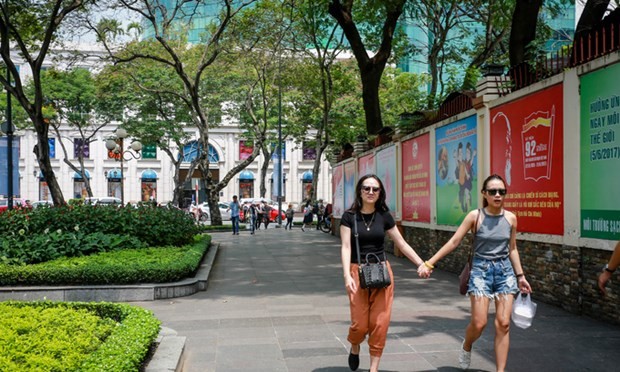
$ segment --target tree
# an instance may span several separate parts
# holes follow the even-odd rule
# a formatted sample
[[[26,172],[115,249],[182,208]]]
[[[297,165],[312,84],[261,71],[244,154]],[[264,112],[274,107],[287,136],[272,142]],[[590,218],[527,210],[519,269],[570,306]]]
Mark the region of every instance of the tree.
[[[112,36],[110,32],[104,33],[95,24],[89,27],[95,32],[116,63],[126,63],[139,60],[148,60],[159,63],[173,70],[184,89],[175,92],[169,91],[164,92],[178,97],[187,108],[194,127],[198,129],[198,141],[202,150],[195,160],[197,167],[201,170],[203,183],[206,189],[207,199],[211,211],[212,225],[222,224],[218,206],[219,191],[225,187],[232,177],[246,167],[254,159],[247,159],[236,166],[218,182],[214,180],[209,168],[207,149],[209,144],[209,129],[212,125],[213,118],[208,110],[208,106],[204,106],[203,80],[205,73],[214,63],[222,51],[221,41],[229,24],[238,12],[254,1],[241,2],[234,0],[222,0],[221,12],[204,30],[204,43],[189,49],[185,48],[186,44],[187,26],[192,24],[194,17],[198,16],[198,5],[208,5],[201,2],[186,7],[186,2],[178,2],[171,7],[168,1],[152,0],[121,0],[117,2],[123,7],[141,16],[153,34],[153,38],[160,46],[163,53],[153,53],[140,50],[124,50],[122,54],[116,53],[110,41]],[[193,171],[195,163],[191,163],[189,175]]]
[[[515,66],[525,61],[526,57],[527,47],[536,37],[536,28],[539,12],[542,6],[543,0],[517,0],[512,19],[512,23],[509,44],[509,53],[510,67]]]
[[[320,167],[323,153],[330,143],[330,136],[334,123],[332,119],[332,109],[338,94],[344,92],[334,85],[333,68],[337,58],[344,50],[343,40],[344,36],[338,33],[338,26],[326,11],[324,6],[312,0],[296,2],[292,18],[293,26],[289,45],[292,45],[292,53],[306,60],[300,64],[301,70],[294,76],[301,77],[298,81],[296,99],[296,106],[306,120],[306,124],[316,129],[312,143],[315,145],[316,155],[313,167],[312,193],[311,200],[316,200],[317,185],[320,174]]]
[[[383,1],[377,0],[369,0],[357,2],[350,0],[345,1],[329,0],[329,13],[335,18],[342,29],[349,43],[351,49],[357,61],[362,83],[362,94],[367,130],[371,135],[379,132],[383,126],[379,95],[379,84],[384,70],[392,51],[392,43],[396,29],[397,22],[403,11],[406,0]],[[382,14],[376,20],[382,22],[380,44],[374,55],[370,57],[367,51],[372,48],[367,48],[353,16],[354,5],[358,5],[366,14]]]
[[[66,21],[71,14],[82,11],[91,1],[83,0],[27,1],[23,0],[0,1],[0,54],[10,77],[10,80],[4,74],[0,75],[0,83],[25,111],[34,128],[37,136],[37,144],[34,149],[40,169],[46,180],[55,205],[65,204],[65,200],[51,165],[48,140],[49,122],[44,116],[44,107],[46,103],[44,99],[41,75],[43,63],[48,55],[52,43],[56,42],[61,25]],[[32,72],[32,79],[33,95],[29,96],[26,91],[26,84],[21,78],[14,58],[22,59]],[[11,54],[12,45],[17,49],[18,53]]]
[[[73,171],[82,176],[89,197],[93,196],[89,179],[85,175],[85,169],[84,162],[85,148],[89,148],[91,143],[97,141],[97,135],[103,127],[109,124],[114,114],[115,101],[117,97],[107,96],[99,90],[95,79],[88,70],[81,68],[76,68],[68,71],[53,69],[46,70],[41,76],[44,96],[49,105],[45,106],[52,111],[45,117],[49,117],[51,127],[56,135],[57,142],[61,147],[64,154],[63,160]],[[63,124],[77,131],[79,138],[62,138],[60,128]],[[77,166],[71,161],[66,143],[67,141],[77,149]]]
[[[188,110],[183,102],[174,95],[165,93],[166,89],[172,91],[179,90],[183,88],[175,77],[175,73],[159,64],[147,61],[140,63],[129,63],[106,66],[98,76],[102,89],[108,93],[117,97],[117,102],[122,103],[123,110],[122,121],[127,131],[147,145],[155,145],[163,151],[170,160],[174,168],[174,174],[172,178],[174,183],[172,203],[176,205],[181,205],[183,194],[183,185],[187,178],[181,180],[180,171],[184,159],[183,152],[184,146],[190,139],[190,133],[186,130],[191,121]],[[175,153],[177,148],[181,154]]]

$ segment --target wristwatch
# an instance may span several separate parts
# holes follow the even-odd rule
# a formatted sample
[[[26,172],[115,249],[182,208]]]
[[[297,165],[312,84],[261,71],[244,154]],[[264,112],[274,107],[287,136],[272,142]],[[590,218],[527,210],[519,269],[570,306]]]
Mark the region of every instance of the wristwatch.
[[[608,264],[606,264],[604,268],[604,270],[610,273],[614,273],[615,271],[615,269],[611,270],[613,269],[610,269]]]

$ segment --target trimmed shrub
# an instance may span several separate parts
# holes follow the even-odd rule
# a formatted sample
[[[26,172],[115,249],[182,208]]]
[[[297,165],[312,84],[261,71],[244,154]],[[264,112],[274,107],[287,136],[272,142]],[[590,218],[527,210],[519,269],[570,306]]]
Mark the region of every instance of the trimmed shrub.
[[[77,284],[82,285],[111,284],[157,283],[176,281],[192,276],[199,266],[201,261],[211,242],[211,237],[207,235],[195,236],[193,244],[180,247],[163,247],[121,250],[99,253],[88,256],[78,257],[64,257],[38,264],[28,265],[13,265],[0,263],[0,285],[66,285]]]
[[[159,333],[160,323],[150,311],[125,304],[39,301],[35,302],[8,301],[0,305],[0,351],[0,363],[3,371],[45,370],[52,371],[89,371],[122,372],[137,371],[144,362],[151,346]]]
[[[199,229],[192,218],[182,211],[174,208],[161,208],[143,205],[137,208],[131,207],[96,206],[78,205],[10,211],[0,214],[0,231],[8,232],[0,236],[0,262],[9,263],[38,263],[64,256],[70,257],[88,255],[93,253],[119,249],[136,248],[147,246],[179,246],[190,243]]]

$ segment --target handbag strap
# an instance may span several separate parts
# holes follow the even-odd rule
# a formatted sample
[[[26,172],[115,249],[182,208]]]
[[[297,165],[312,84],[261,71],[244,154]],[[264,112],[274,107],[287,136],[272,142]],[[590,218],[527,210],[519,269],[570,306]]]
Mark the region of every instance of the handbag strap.
[[[481,209],[478,209],[478,215],[477,215],[475,220],[473,232],[472,241],[468,258],[468,263],[469,261],[470,265],[473,260],[475,245],[475,240],[477,232],[478,219],[480,218]]]
[[[354,232],[355,242],[358,260],[358,264],[361,264],[361,257],[359,245],[359,237],[357,225],[357,213],[355,213],[354,216],[354,222],[353,220],[354,228]]]

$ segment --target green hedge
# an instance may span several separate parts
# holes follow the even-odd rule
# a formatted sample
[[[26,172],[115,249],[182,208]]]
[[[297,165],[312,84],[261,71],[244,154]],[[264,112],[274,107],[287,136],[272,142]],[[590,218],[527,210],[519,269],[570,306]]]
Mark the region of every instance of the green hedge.
[[[0,285],[66,285],[77,284],[82,285],[152,283],[168,282],[180,280],[192,276],[198,267],[211,241],[211,237],[207,235],[199,235],[194,238],[194,243],[181,247],[162,247],[122,250],[107,252],[81,257],[62,258],[38,264],[28,265],[13,265],[0,263]]]
[[[146,358],[150,348],[159,333],[160,323],[150,311],[125,304],[39,301],[35,302],[24,302],[8,301],[0,305],[0,370],[9,372],[34,371],[85,371],[126,372],[139,370]]]
[[[179,246],[189,243],[194,235],[199,231],[193,219],[183,211],[178,209],[147,206],[133,207],[127,207],[80,205],[66,205],[57,207],[41,207],[30,210],[18,210],[8,211],[0,214],[0,229],[3,233],[0,239],[5,240],[12,239],[18,241],[29,239],[36,235],[46,235],[56,232],[87,235],[96,233],[135,237],[148,246]]]

